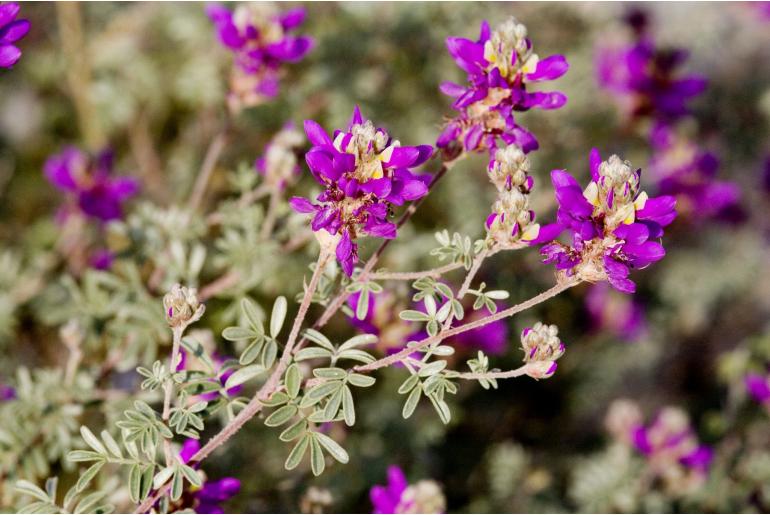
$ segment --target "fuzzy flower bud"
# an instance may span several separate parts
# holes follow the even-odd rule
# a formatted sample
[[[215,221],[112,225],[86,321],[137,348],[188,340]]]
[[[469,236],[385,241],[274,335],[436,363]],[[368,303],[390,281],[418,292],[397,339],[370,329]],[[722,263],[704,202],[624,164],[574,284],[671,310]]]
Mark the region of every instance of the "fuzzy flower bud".
[[[526,364],[526,375],[527,375],[535,379],[545,379],[551,377],[555,372],[557,368],[557,363],[554,361],[533,361]]]
[[[555,361],[565,353],[565,346],[558,337],[558,329],[556,325],[546,325],[538,322],[531,328],[525,328],[522,333],[521,337],[522,345],[525,355],[523,359],[525,362],[538,361]]]
[[[193,288],[188,288],[177,284],[164,296],[163,301],[164,309],[169,326],[174,327],[183,327],[198,320],[203,313],[205,306],[198,301],[197,294],[197,290]]]

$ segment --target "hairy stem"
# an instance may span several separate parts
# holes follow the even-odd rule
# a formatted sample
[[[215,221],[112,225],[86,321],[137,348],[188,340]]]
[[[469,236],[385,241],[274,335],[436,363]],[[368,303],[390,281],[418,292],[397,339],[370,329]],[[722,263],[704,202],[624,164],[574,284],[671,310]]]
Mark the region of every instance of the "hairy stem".
[[[169,374],[173,375],[177,362],[182,336],[184,330],[184,326],[176,326],[172,328],[173,338],[172,350],[169,362]],[[165,389],[162,416],[163,422],[167,424],[170,416],[171,400],[174,389],[174,382],[172,377],[169,377],[165,384]],[[167,466],[171,466],[173,462],[173,454],[171,448],[171,439],[164,439],[164,452]]]
[[[195,182],[188,203],[188,208],[192,211],[197,210],[201,203],[209,181],[227,141],[227,135],[228,129],[226,127],[212,139],[206,152],[202,165]]]
[[[278,187],[274,187],[271,191],[267,211],[261,229],[260,236],[262,240],[266,240],[270,238],[276,221],[278,208],[281,196],[281,192]]]
[[[580,283],[576,280],[570,280],[555,285],[549,289],[530,299],[507,309],[474,321],[442,331],[434,336],[428,337],[413,345],[405,348],[399,352],[366,365],[355,366],[353,370],[357,372],[368,372],[392,365],[407,358],[414,352],[424,348],[433,343],[486,325],[495,321],[512,316],[539,304]]]
[[[526,364],[514,370],[480,373],[463,373],[453,377],[468,380],[491,379],[500,379],[520,377],[527,374],[526,373],[528,367]]]
[[[317,262],[313,275],[302,299],[298,313],[295,319],[280,361],[269,378],[257,392],[243,410],[235,417],[217,434],[213,437],[189,460],[190,465],[203,460],[240,430],[243,425],[261,411],[262,406],[261,400],[267,399],[276,390],[281,377],[291,361],[292,350],[296,341],[303,321],[307,313],[312,298],[324,269],[331,255],[322,251]],[[167,483],[138,506],[134,513],[145,513],[170,489],[170,483]]]
[[[420,279],[426,277],[439,278],[444,274],[463,267],[462,263],[456,262],[458,263],[450,263],[442,266],[427,270],[415,272],[387,272],[373,273],[369,275],[369,279],[376,280],[384,280],[407,281]]]

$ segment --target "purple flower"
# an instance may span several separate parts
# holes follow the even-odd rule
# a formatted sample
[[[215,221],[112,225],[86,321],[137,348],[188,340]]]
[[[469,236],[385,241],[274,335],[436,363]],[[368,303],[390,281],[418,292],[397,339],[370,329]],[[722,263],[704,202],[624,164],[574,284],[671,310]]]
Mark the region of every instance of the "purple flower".
[[[455,345],[459,348],[463,348],[469,351],[480,350],[489,355],[499,355],[504,354],[508,346],[508,327],[504,320],[498,320],[478,328],[464,332],[447,340],[450,344]],[[472,322],[476,320],[492,314],[485,306],[480,309],[475,310],[468,315],[463,321],[454,321],[453,326]]]
[[[747,390],[756,401],[762,404],[767,404],[770,399],[770,382],[767,376],[760,375],[755,373],[751,373],[746,376],[744,380]]]
[[[426,480],[420,481],[414,485],[409,485],[402,470],[396,466],[389,466],[387,472],[388,483],[384,485],[375,485],[370,490],[370,497],[373,507],[374,514],[433,513],[443,513],[445,509],[445,499],[438,485],[433,481]]]
[[[16,399],[16,391],[13,387],[5,385],[0,384],[0,402],[12,400]]]
[[[612,289],[606,282],[592,285],[585,299],[585,305],[590,317],[594,330],[607,331],[619,338],[628,341],[635,341],[648,331],[643,305],[635,299],[613,293]]]
[[[702,150],[698,145],[684,137],[678,135],[666,124],[656,124],[650,138],[654,153],[650,161],[649,169],[652,176],[656,181],[662,194],[671,195],[677,198],[680,211],[688,215],[692,221],[696,221],[714,218],[730,221],[739,216],[741,192],[737,183],[716,180],[716,175],[720,164],[717,156],[710,152]]]
[[[123,218],[123,203],[138,192],[138,182],[132,177],[112,177],[113,169],[112,151],[104,151],[97,156],[92,158],[75,147],[66,147],[58,154],[49,157],[44,166],[44,172],[49,182],[72,198],[79,211],[88,216],[103,221],[107,221]]]
[[[428,193],[427,177],[415,175],[410,169],[419,166],[430,158],[433,149],[430,145],[402,146],[391,138],[385,130],[375,127],[371,121],[363,118],[357,106],[346,131],[336,130],[332,140],[319,124],[311,120],[305,120],[305,131],[313,146],[306,154],[306,161],[313,177],[326,189],[316,198],[317,204],[301,197],[294,197],[289,201],[295,211],[314,215],[310,226],[317,232],[324,231],[335,239],[336,257],[347,275],[351,275],[358,258],[356,239],[360,234],[389,239],[395,238],[397,226],[387,220],[392,207],[421,198]]]
[[[669,196],[650,198],[640,188],[641,171],[633,169],[630,164],[613,155],[608,161],[602,162],[599,152],[594,148],[590,157],[591,182],[583,191],[577,181],[564,170],[554,170],[551,175],[558,204],[557,223],[572,235],[571,247],[555,241],[540,248],[545,262],[555,264],[557,269],[586,281],[593,282],[607,279],[616,290],[628,293],[635,292],[635,283],[628,278],[630,270],[644,268],[664,257],[665,252],[658,240],[663,236],[663,228],[671,223],[676,215],[674,198]]]
[[[315,40],[307,36],[295,36],[290,33],[305,21],[305,8],[298,8],[283,12],[277,12],[268,3],[239,4],[233,12],[218,4],[212,4],[206,7],[207,14],[216,27],[220,43],[233,53],[235,62],[231,77],[231,91],[229,99],[231,107],[236,110],[241,108],[257,105],[278,94],[279,82],[282,64],[299,62],[312,48]]]
[[[447,38],[446,44],[450,54],[461,69],[467,73],[468,84],[464,86],[449,82],[441,84],[441,92],[456,99],[452,107],[461,112],[459,116],[448,123],[437,141],[437,147],[444,148],[458,142],[467,151],[496,147],[498,137],[507,144],[514,144],[522,148],[525,153],[538,148],[538,143],[534,136],[515,121],[514,112],[535,108],[546,109],[558,109],[566,103],[567,97],[561,92],[531,92],[526,89],[529,84],[557,79],[566,73],[569,66],[563,55],[553,55],[541,60],[533,51],[531,42],[527,37],[527,28],[512,17],[492,32],[486,20],[482,23],[479,39],[475,42],[464,38],[454,37]]]
[[[709,447],[699,444],[696,436],[690,425],[688,416],[682,411],[676,408],[667,407],[663,409],[649,426],[637,425],[631,429],[631,441],[636,449],[645,456],[651,463],[662,470],[666,467],[680,465],[697,476],[705,476],[713,458],[713,452]]]
[[[19,4],[14,2],[0,4],[0,68],[11,68],[20,58],[22,54],[21,50],[13,44],[18,41],[28,33],[30,28],[30,22],[25,19],[16,19],[20,9]]]
[[[640,11],[635,11],[625,19],[633,30],[635,41],[624,46],[599,48],[596,54],[595,66],[599,85],[612,93],[624,105],[627,112],[634,118],[650,117],[659,121],[672,121],[688,113],[687,102],[698,95],[705,89],[707,82],[702,76],[694,74],[680,74],[679,69],[689,57],[685,50],[658,48],[646,30],[647,22],[646,15]]]
[[[217,481],[205,480],[200,488],[192,488],[190,502],[196,513],[226,513],[221,505],[239,493],[241,485],[239,480],[231,477],[226,477]],[[200,450],[200,444],[197,440],[191,439],[187,439],[184,443],[179,455],[184,463],[188,463],[191,458]]]

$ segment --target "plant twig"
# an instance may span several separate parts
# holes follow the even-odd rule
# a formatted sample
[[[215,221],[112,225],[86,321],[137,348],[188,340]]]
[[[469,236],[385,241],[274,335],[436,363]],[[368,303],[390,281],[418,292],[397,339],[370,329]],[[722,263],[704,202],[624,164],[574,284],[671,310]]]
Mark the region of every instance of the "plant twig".
[[[227,139],[227,126],[212,139],[207,150],[201,167],[192,190],[188,203],[188,207],[190,211],[194,211],[198,209],[205,193],[210,178],[216,166],[218,160],[225,146]]]
[[[171,400],[174,389],[174,381],[171,376],[174,374],[179,352],[184,326],[176,326],[172,328],[173,338],[172,350],[169,362],[169,377],[165,384],[164,400],[163,404],[162,419],[164,423],[168,423],[170,414]],[[164,452],[167,466],[171,466],[173,462],[173,456],[171,448],[171,439],[164,439]]]
[[[509,317],[528,309],[549,299],[578,284],[578,280],[573,279],[558,283],[549,289],[525,301],[507,309],[474,321],[442,331],[434,336],[427,337],[414,345],[405,348],[399,352],[365,365],[356,366],[352,369],[357,372],[369,372],[392,365],[407,358],[414,352],[424,348],[433,343],[486,325],[501,319]]]
[[[420,279],[426,277],[439,278],[444,274],[463,267],[463,264],[459,262],[455,262],[431,269],[422,271],[412,272],[387,272],[371,273],[368,277],[373,280],[384,280],[407,281]]]

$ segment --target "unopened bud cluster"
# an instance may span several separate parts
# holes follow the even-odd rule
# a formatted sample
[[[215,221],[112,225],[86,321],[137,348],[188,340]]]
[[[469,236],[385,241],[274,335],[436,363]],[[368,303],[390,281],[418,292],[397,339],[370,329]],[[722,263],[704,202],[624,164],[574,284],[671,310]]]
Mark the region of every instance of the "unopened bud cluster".
[[[197,290],[193,288],[188,288],[177,284],[164,296],[163,301],[164,309],[167,322],[172,327],[183,327],[199,319],[205,309],[204,305],[200,303],[197,297]]]
[[[522,348],[524,352],[524,360],[527,364],[527,375],[536,379],[548,378],[555,373],[557,366],[556,362],[564,353],[566,349],[558,336],[558,328],[554,325],[547,325],[537,322],[533,327],[524,329],[521,336]]]
[[[533,178],[528,174],[530,167],[530,161],[520,147],[516,145],[510,145],[502,149],[497,150],[488,167],[490,180],[498,190],[498,200],[493,204],[492,211],[487,220],[487,225],[488,238],[504,247],[516,246],[522,242],[536,238],[539,232],[539,225],[534,223],[535,213],[529,207],[529,195],[534,183]]]
[[[633,169],[630,162],[623,160],[616,155],[612,155],[608,160],[601,163],[598,170],[599,177],[586,188],[584,195],[595,208],[603,215],[605,227],[611,230],[622,224],[629,224],[635,222],[635,214],[637,207],[643,207],[646,200],[646,195],[636,198],[639,192],[641,171]]]

